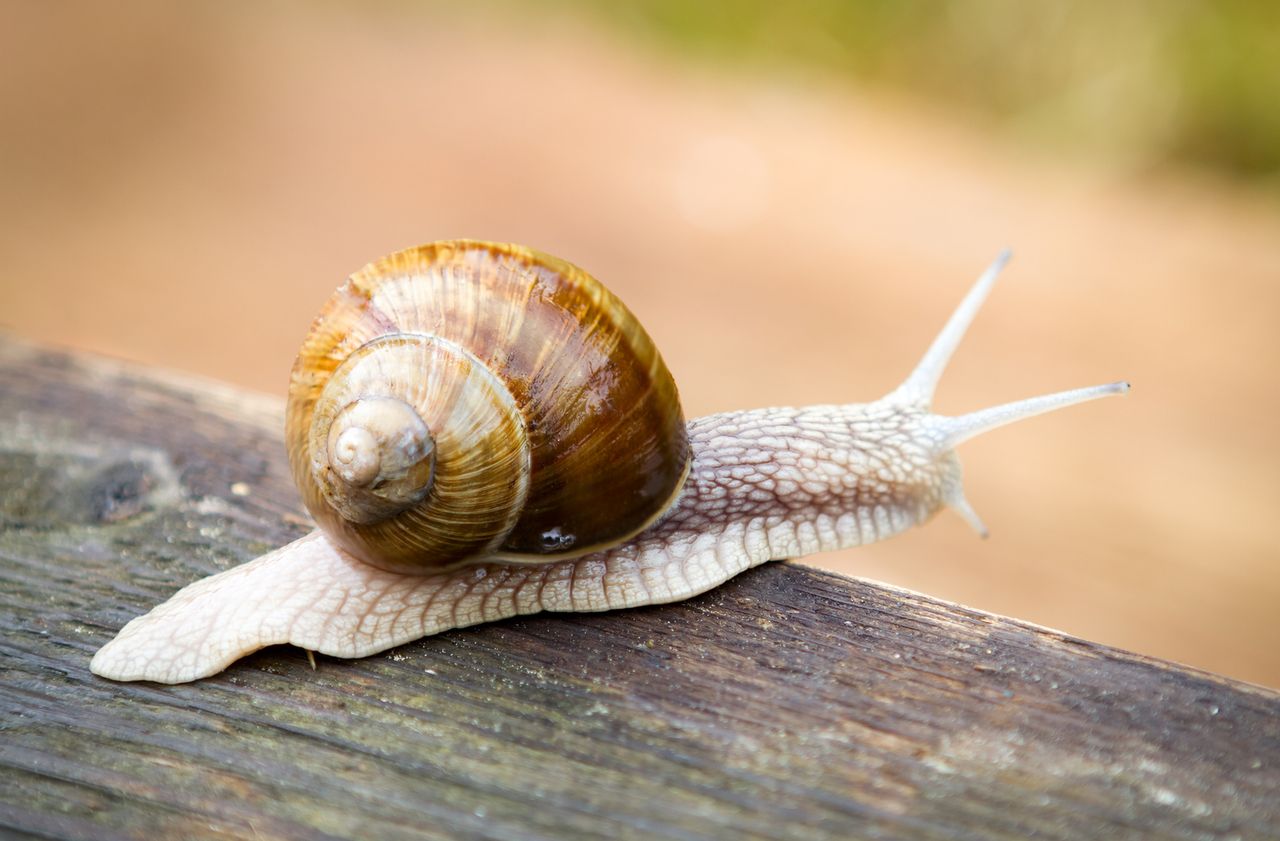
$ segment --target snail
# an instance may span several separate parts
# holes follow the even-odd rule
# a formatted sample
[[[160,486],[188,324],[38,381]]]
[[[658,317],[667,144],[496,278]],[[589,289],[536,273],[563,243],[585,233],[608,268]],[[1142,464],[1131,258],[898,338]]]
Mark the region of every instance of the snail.
[[[290,468],[318,529],[274,552],[194,583],[125,627],[92,658],[91,671],[109,679],[179,683],[210,676],[255,649],[282,642],[345,659],[365,656],[441,631],[541,611],[599,611],[684,600],[761,563],[864,544],[900,533],[950,506],[983,535],[985,528],[963,495],[956,445],[987,430],[1036,414],[1129,390],[1123,381],[1037,397],[950,418],[929,412],[933,389],[1009,254],[1005,252],[982,274],[912,373],[889,395],[870,403],[728,412],[685,421],[672,377],[649,336],[619,299],[581,268],[521,246],[461,240],[435,243],[386,256],[351,276],[329,300],[311,328],[293,368],[285,417]]]

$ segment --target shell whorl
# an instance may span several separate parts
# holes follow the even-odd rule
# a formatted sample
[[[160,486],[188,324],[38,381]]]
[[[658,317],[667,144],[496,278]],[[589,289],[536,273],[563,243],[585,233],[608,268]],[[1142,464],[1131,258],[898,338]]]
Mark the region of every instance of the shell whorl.
[[[464,349],[436,337],[396,333],[370,341],[351,354],[327,381],[312,415],[309,446],[311,456],[309,488],[317,489],[328,506],[312,512],[330,519],[324,524],[359,555],[374,557],[381,567],[413,568],[418,557],[461,558],[493,553],[512,529],[525,502],[530,476],[528,444],[520,411],[503,383]]]
[[[313,475],[321,484],[327,500],[350,520],[357,522],[374,522],[392,515],[420,500],[431,486],[435,444],[428,428],[414,406],[394,397],[357,398],[342,409],[327,426],[313,422],[313,434],[321,440],[313,443]]]
[[[483,558],[529,561],[569,558],[626,539],[657,519],[676,496],[689,467],[688,442],[674,382],[648,335],[616,297],[581,269],[527,248],[454,240],[400,252],[369,265],[343,284],[318,317],[294,365],[286,429],[294,475],[309,510],[334,541],[369,563],[394,571],[425,571]]]

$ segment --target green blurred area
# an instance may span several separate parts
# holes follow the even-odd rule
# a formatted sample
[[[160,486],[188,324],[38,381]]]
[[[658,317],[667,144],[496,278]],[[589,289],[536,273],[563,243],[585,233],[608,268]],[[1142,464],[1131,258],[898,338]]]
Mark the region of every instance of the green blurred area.
[[[561,10],[600,18],[677,50],[717,60],[801,73],[811,69],[906,90],[959,107],[1036,143],[1102,157],[1110,162],[1139,169],[1174,162],[1212,169],[1280,188],[1280,3],[1275,0],[1140,0],[1066,3],[1031,0],[972,0],[954,3],[895,0],[555,0]]]

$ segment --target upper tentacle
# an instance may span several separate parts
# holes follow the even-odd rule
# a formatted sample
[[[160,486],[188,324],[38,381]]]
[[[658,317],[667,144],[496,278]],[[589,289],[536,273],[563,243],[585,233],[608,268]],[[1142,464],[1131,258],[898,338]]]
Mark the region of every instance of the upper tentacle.
[[[1013,254],[1007,249],[1000,253],[993,263],[983,272],[944,326],[916,367],[900,386],[883,399],[890,402],[925,409],[929,408],[937,385],[949,361],[1002,270]]]

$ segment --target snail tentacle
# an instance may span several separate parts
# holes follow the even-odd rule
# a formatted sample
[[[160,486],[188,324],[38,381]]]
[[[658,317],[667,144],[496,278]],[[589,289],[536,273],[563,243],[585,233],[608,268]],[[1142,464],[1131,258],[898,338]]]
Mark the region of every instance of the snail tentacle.
[[[979,277],[959,304],[917,365],[900,386],[883,399],[888,401],[927,409],[931,404],[935,390],[953,354],[958,347],[977,313],[986,299],[1000,274],[1012,256],[1011,250],[1005,248]]]

